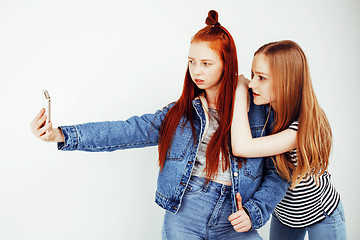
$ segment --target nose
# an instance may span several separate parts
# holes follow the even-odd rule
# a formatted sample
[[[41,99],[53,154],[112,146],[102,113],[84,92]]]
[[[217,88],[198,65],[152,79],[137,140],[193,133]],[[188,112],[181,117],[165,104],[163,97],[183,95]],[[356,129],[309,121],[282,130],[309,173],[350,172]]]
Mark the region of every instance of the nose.
[[[249,88],[251,88],[252,89],[256,87],[256,81],[257,80],[253,79],[249,82],[249,86],[248,84]]]
[[[197,77],[198,76],[202,75],[203,71],[202,72],[201,66],[196,65],[196,66],[193,67],[194,73]]]

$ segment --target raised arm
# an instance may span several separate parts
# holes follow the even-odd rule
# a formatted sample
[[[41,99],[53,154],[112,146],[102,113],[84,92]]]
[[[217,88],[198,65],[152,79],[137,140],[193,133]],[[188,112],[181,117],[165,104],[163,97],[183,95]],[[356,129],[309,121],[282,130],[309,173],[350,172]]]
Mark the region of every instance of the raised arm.
[[[287,152],[295,148],[297,144],[297,132],[293,130],[288,129],[278,133],[267,136],[256,138],[252,137],[249,123],[248,114],[249,97],[248,86],[249,80],[242,75],[240,75],[238,84],[235,96],[234,109],[231,131],[232,152],[235,156],[246,157],[258,157],[271,156]]]

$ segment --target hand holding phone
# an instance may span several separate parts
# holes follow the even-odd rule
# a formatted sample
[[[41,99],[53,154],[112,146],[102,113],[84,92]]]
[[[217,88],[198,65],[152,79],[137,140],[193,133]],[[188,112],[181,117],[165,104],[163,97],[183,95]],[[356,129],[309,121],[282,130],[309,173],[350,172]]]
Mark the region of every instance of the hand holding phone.
[[[51,120],[51,101],[49,93],[47,90],[43,90],[44,96],[44,107],[31,122],[31,132],[37,137],[44,141],[49,142],[64,142],[65,138],[62,132],[59,128],[53,128]],[[45,119],[45,115],[46,117],[46,122]]]

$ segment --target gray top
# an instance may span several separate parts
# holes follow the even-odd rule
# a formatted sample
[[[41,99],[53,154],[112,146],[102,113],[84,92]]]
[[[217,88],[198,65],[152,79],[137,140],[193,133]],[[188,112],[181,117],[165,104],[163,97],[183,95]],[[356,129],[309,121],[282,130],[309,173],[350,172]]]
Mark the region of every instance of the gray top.
[[[206,149],[209,142],[215,131],[218,129],[219,125],[219,119],[218,112],[214,109],[210,108],[208,109],[209,117],[209,127],[199,146],[199,147],[196,158],[194,168],[191,175],[204,178],[206,177],[205,173],[206,157]],[[230,173],[230,169],[225,170],[225,172],[223,171],[222,162],[220,161],[219,163],[218,172],[217,176],[213,179],[211,180],[227,181],[231,181]],[[221,158],[221,153],[220,155],[220,160]]]

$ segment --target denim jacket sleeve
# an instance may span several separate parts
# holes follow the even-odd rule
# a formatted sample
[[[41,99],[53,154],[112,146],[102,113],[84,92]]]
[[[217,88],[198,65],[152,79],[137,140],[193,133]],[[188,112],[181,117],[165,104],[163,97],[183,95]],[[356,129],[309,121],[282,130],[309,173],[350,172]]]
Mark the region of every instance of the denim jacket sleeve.
[[[289,186],[288,182],[279,176],[273,163],[270,158],[266,158],[264,163],[263,178],[261,183],[257,190],[253,195],[247,202],[243,203],[243,206],[247,211],[250,217],[252,224],[252,229],[257,229],[261,227],[269,220],[270,216],[278,203],[282,200],[286,193]]]
[[[270,157],[264,157],[261,164],[262,176],[261,181],[257,188],[249,199],[242,204],[248,211],[252,224],[252,229],[257,229],[261,227],[269,220],[270,216],[278,203],[283,199],[289,187],[289,183],[281,177],[279,176],[272,160]],[[263,126],[266,125],[264,133],[265,135],[271,133],[274,119],[274,113],[266,106],[256,106],[251,99],[249,115],[249,119],[253,126],[261,126],[260,136],[263,134]],[[248,161],[253,161],[252,159],[248,159]],[[267,118],[269,122],[266,124]],[[256,137],[259,137],[257,134]]]
[[[125,121],[116,121],[94,122],[70,126],[63,126],[59,127],[63,133],[65,140],[63,143],[58,143],[58,149],[65,151],[79,150],[83,151],[98,152],[110,151],[133,148],[138,148],[157,145],[159,138],[159,131],[165,116],[172,105],[171,104],[153,114],[145,114],[141,116],[134,116]]]

